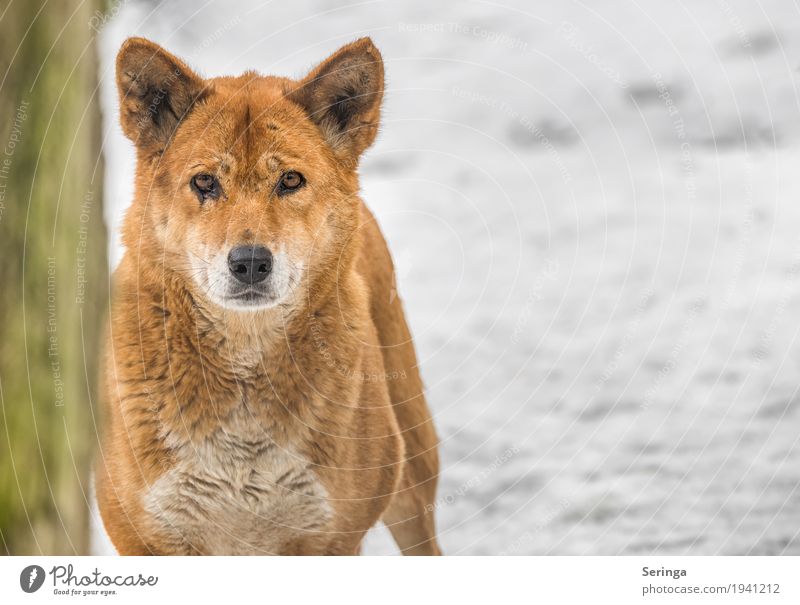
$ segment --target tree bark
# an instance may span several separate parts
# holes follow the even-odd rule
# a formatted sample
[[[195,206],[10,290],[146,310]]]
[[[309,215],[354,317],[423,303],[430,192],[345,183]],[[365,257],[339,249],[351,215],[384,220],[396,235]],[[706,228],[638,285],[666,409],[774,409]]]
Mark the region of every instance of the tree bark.
[[[107,240],[102,208],[101,134],[97,84],[96,33],[90,22],[101,5],[99,1],[77,2],[34,0],[3,0],[0,4],[0,113],[0,287],[0,552],[18,555],[86,554],[88,547],[88,510],[91,456],[97,442],[95,414],[92,407],[97,391],[99,346],[108,295]]]

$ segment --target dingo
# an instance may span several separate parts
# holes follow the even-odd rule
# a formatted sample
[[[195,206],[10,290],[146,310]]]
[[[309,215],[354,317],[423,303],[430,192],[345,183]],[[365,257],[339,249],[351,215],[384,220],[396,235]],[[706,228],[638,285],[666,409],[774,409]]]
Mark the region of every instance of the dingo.
[[[138,150],[133,199],[124,224],[125,255],[115,275],[105,367],[104,432],[97,473],[98,502],[106,528],[120,554],[357,554],[366,531],[382,518],[404,554],[439,554],[432,517],[438,469],[437,438],[424,398],[412,340],[394,289],[392,260],[375,220],[358,195],[358,159],[376,136],[383,90],[383,62],[377,49],[366,37],[340,49],[300,81],[248,72],[238,77],[201,78],[177,58],[149,40],[134,37],[125,42],[116,58],[122,129]]]

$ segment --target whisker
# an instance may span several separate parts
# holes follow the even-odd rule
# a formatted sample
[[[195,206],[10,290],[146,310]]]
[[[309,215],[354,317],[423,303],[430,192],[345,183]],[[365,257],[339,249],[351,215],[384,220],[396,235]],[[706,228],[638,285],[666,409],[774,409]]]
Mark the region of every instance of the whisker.
[[[212,262],[196,254],[191,251],[188,251],[189,255],[194,258],[208,265],[210,265],[211,263]]]

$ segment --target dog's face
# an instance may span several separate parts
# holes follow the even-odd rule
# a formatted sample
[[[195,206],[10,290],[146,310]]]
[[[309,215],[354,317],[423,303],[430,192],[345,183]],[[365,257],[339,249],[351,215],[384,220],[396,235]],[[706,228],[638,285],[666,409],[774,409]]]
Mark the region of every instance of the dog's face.
[[[246,310],[291,303],[312,278],[326,278],[325,273],[335,273],[357,228],[360,208],[357,192],[356,169],[360,155],[376,137],[383,86],[383,68],[379,53],[367,38],[342,48],[300,81],[246,74],[239,77],[203,80],[179,60],[148,40],[130,39],[123,46],[116,61],[123,131],[137,145],[138,163],[135,201],[142,219],[136,228],[151,229],[164,265],[184,277],[188,286],[199,296],[228,309]],[[127,246],[137,245],[127,233]]]

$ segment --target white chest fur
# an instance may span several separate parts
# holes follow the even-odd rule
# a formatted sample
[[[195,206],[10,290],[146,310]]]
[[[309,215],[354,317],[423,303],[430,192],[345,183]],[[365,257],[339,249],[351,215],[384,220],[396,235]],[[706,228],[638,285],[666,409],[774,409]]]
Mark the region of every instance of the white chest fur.
[[[158,535],[173,544],[176,551],[197,551],[207,554],[275,554],[283,552],[298,540],[306,539],[323,530],[332,513],[325,490],[306,461],[293,452],[281,447],[243,410],[229,417],[212,435],[198,443],[179,442],[167,435],[176,454],[177,464],[157,480],[144,495],[144,506],[156,522]]]

